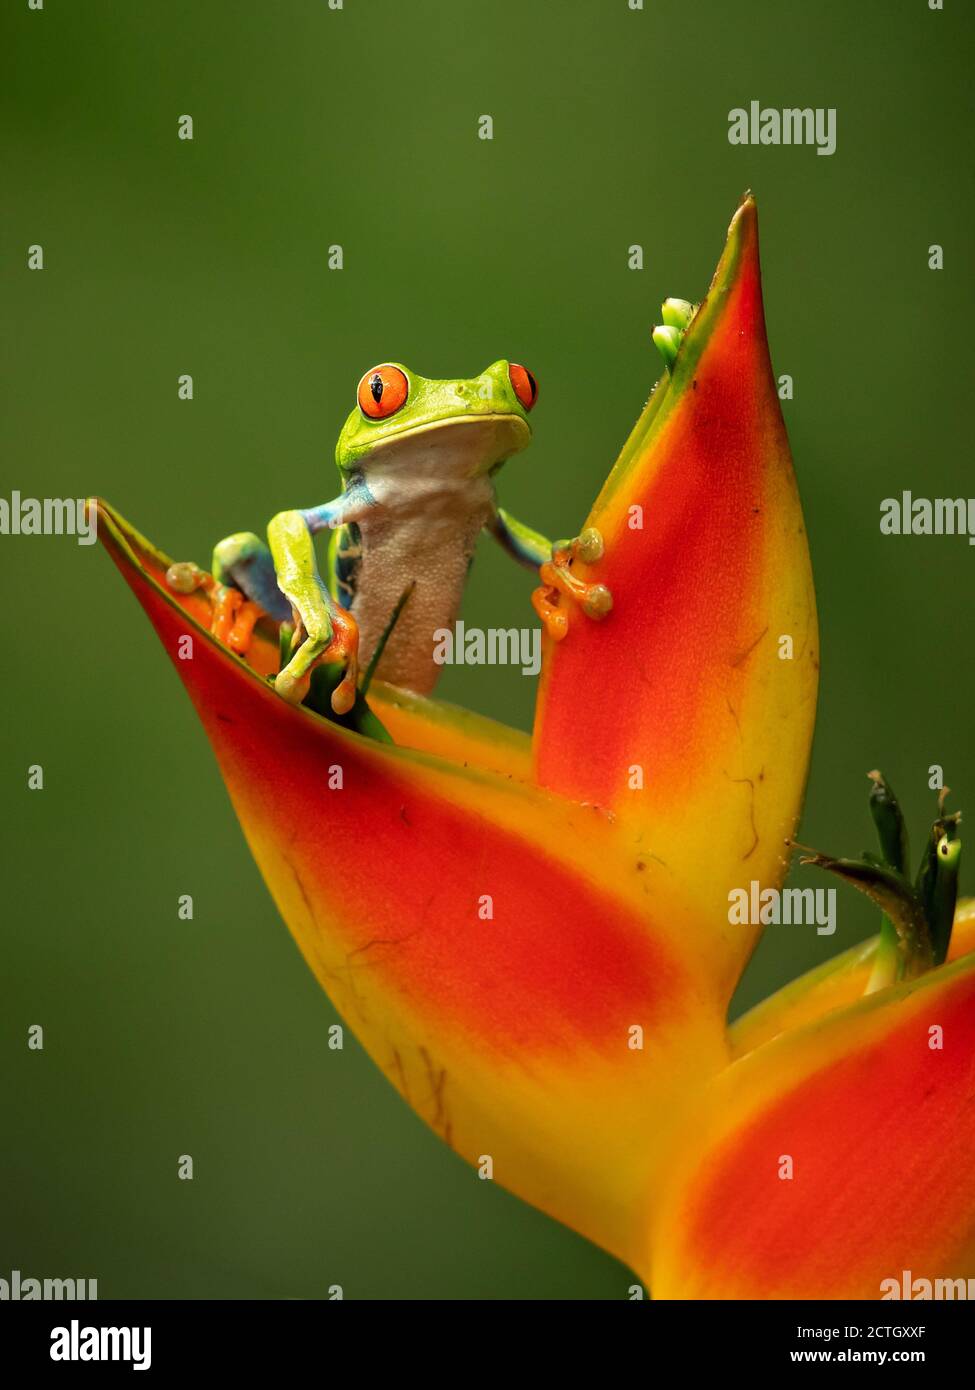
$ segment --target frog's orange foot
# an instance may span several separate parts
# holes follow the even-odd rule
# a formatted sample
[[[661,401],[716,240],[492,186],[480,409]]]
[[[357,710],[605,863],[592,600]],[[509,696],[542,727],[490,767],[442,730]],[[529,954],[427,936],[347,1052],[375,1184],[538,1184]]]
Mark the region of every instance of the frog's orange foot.
[[[568,628],[568,621],[566,611],[559,607],[559,590],[549,585],[543,585],[533,591],[531,598],[532,604],[550,638],[560,642],[566,635]]]
[[[185,595],[202,589],[210,599],[212,608],[210,630],[217,639],[241,656],[245,656],[250,648],[255,626],[265,614],[264,610],[235,587],[219,583],[212,575],[202,570],[193,562],[175,562],[168,568],[165,578],[167,587],[174,592]]]
[[[341,662],[345,667],[344,675],[331,694],[331,706],[337,715],[348,713],[354,705],[358,686],[359,629],[354,616],[337,606],[331,614],[333,629],[332,641],[323,654],[323,660]]]
[[[358,685],[359,632],[357,623],[351,614],[336,606],[329,609],[329,636],[307,632],[298,610],[294,608],[294,633],[289,647],[290,657],[274,680],[275,691],[290,703],[300,704],[308,693],[312,669],[323,663],[335,663],[345,667],[341,679],[331,692],[330,701],[333,711],[338,715],[348,714],[355,702]]]
[[[218,641],[228,646],[239,655],[245,656],[250,648],[255,626],[264,615],[264,610],[233,586],[214,584],[210,592],[212,601],[211,631]]]
[[[532,603],[550,637],[557,641],[562,640],[568,629],[567,613],[559,603],[562,596],[576,603],[589,618],[600,621],[611,611],[613,603],[611,592],[604,584],[585,582],[573,574],[571,568],[572,562],[577,559],[586,564],[595,563],[605,553],[601,534],[594,528],[588,528],[566,546],[554,549],[552,559],[542,564],[539,571],[542,584],[532,595]]]
[[[245,599],[238,609],[229,634],[228,644],[238,655],[245,656],[249,650],[256,625],[265,614],[261,606],[251,600]]]

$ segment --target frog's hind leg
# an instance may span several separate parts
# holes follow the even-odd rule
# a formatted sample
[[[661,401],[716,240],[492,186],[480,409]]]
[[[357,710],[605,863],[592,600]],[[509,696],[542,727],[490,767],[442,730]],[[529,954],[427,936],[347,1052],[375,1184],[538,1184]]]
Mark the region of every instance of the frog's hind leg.
[[[211,629],[216,637],[240,654],[245,654],[249,647],[255,625],[265,613],[280,622],[291,618],[291,606],[277,585],[274,566],[269,546],[254,533],[244,532],[232,535],[219,542],[213,551],[212,572],[216,584]]]

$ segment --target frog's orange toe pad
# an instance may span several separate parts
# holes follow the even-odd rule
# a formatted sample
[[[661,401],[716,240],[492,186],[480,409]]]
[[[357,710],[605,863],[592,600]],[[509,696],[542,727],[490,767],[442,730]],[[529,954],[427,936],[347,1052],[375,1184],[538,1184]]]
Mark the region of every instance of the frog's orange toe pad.
[[[343,609],[337,609],[332,613],[333,629],[332,641],[321,657],[326,661],[342,661],[345,665],[345,673],[341,681],[332,692],[331,703],[334,712],[339,715],[347,713],[354,705],[358,683],[358,666],[359,632],[357,623],[353,616]]]
[[[244,602],[244,596],[241,591],[231,586],[220,586],[214,591],[211,624],[211,632],[223,645],[230,645],[230,635],[239,612]]]
[[[250,647],[256,623],[264,616],[264,610],[256,603],[247,599],[238,608],[229,632],[228,643],[232,649],[240,655],[246,655]]]
[[[606,586],[601,584],[589,584],[585,586],[587,591],[581,600],[581,606],[588,617],[598,620],[606,616],[612,609],[613,603],[612,594]]]
[[[553,586],[544,585],[532,591],[531,602],[547,633],[554,641],[561,641],[565,636],[568,629],[567,613],[558,606],[559,593]]]

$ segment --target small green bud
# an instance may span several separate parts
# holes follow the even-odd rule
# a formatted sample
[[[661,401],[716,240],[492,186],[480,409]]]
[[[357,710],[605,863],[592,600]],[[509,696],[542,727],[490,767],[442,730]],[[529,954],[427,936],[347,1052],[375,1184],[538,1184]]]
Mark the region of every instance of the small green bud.
[[[671,325],[663,325],[654,327],[652,335],[653,340],[661,354],[668,371],[672,371],[680,346],[682,334],[678,328]]]
[[[664,325],[677,328],[682,332],[686,330],[696,310],[697,306],[683,299],[677,298],[668,298],[663,303],[661,311]]]

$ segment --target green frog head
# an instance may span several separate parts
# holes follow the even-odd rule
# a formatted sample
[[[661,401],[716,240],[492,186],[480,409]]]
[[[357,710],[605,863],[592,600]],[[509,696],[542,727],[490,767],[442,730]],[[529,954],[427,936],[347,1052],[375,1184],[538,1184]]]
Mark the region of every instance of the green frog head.
[[[371,369],[359,381],[356,406],[347,419],[336,445],[336,461],[341,473],[376,471],[434,455],[442,465],[459,476],[473,477],[488,473],[530,442],[532,431],[527,417],[537,398],[537,384],[532,374],[521,365],[500,359],[473,379],[440,380],[424,378],[400,363],[384,363]]]

